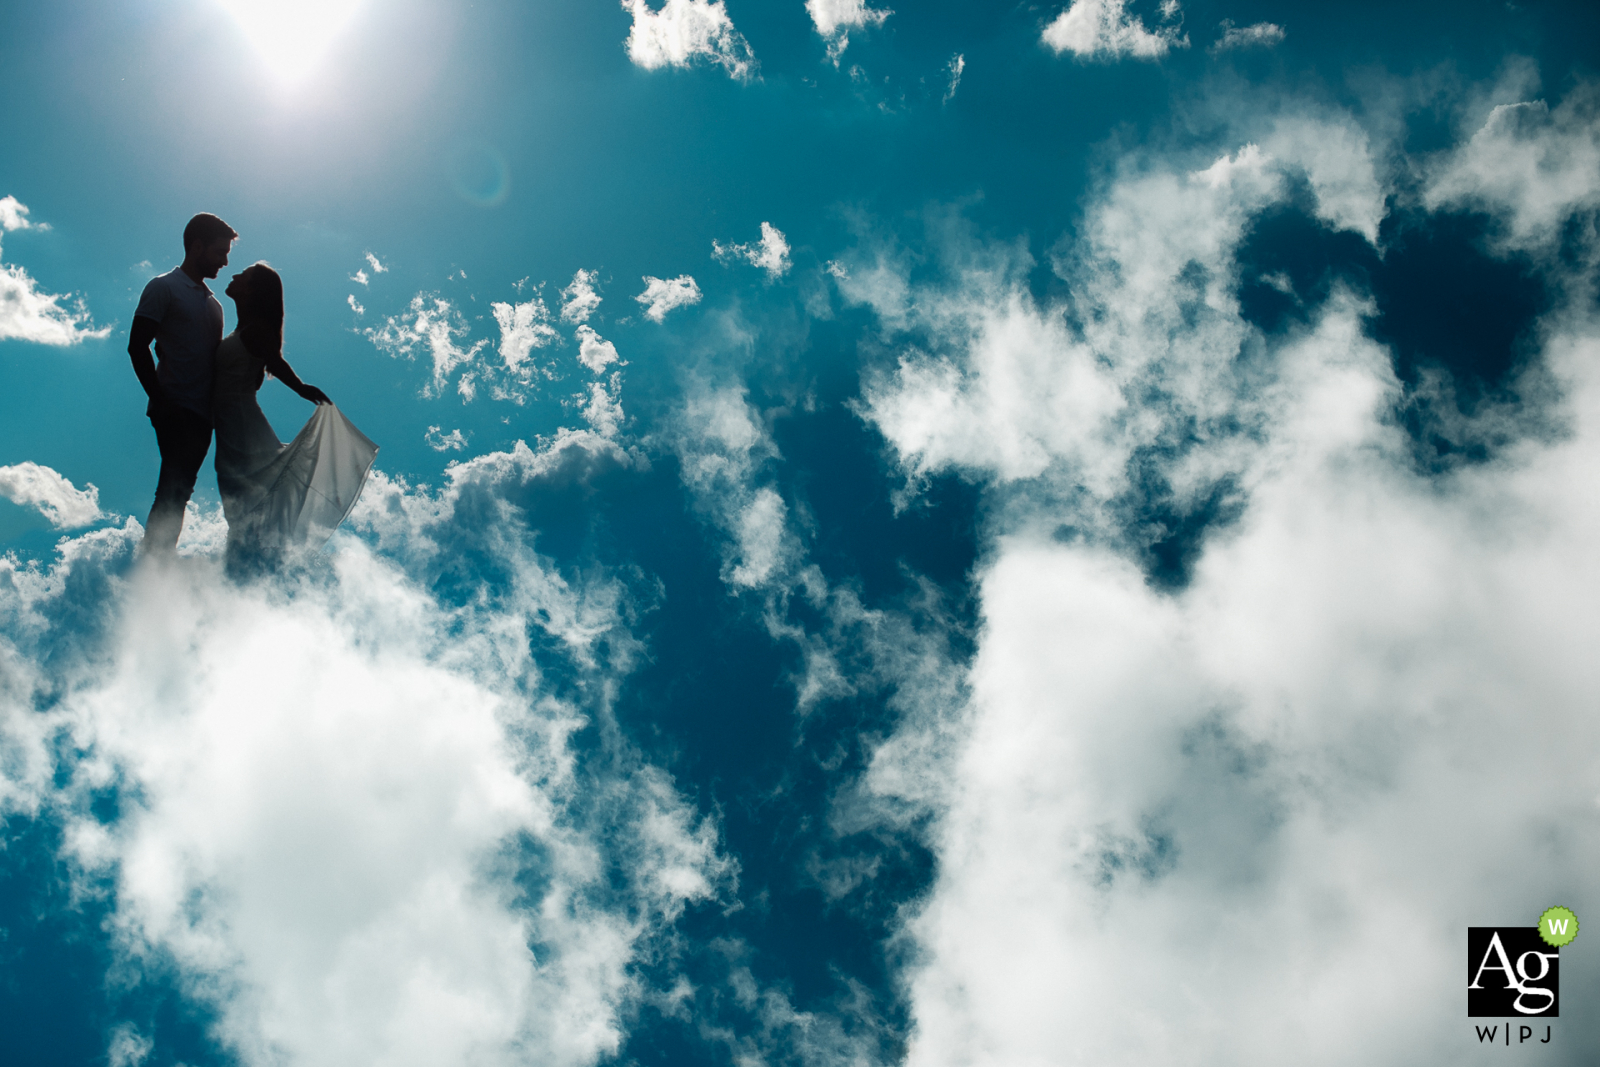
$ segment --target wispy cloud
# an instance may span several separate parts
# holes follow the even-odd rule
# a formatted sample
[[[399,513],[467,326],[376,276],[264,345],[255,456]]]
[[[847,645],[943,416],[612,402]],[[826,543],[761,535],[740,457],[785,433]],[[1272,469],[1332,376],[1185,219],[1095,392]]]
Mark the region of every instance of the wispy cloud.
[[[759,242],[741,243],[725,245],[713,240],[713,257],[720,261],[742,260],[765,271],[770,281],[780,278],[790,269],[790,247],[783,233],[764,220],[761,224],[761,238]]]
[[[698,61],[720,66],[737,81],[755,78],[756,61],[745,38],[736,30],[722,0],[666,0],[659,9],[652,9],[645,0],[623,0],[622,7],[631,13],[633,22],[626,44],[629,57],[637,65],[650,71],[666,66],[686,67]]]
[[[1492,212],[1504,222],[1498,242],[1509,250],[1551,252],[1566,221],[1577,212],[1596,210],[1600,197],[1600,105],[1592,88],[1571,93],[1554,110],[1542,99],[1496,105],[1466,143],[1435,159],[1428,171],[1423,200],[1431,207],[1472,207]]]
[[[466,438],[460,429],[453,429],[447,434],[443,433],[441,427],[436,425],[430,425],[424,436],[426,442],[430,448],[437,452],[460,451],[466,447]]]
[[[17,504],[37,508],[55,528],[64,529],[85,526],[102,518],[98,500],[98,490],[92,483],[80,491],[69,480],[51,468],[27,461],[18,464],[0,467],[0,495]]]
[[[1154,30],[1148,29],[1142,19],[1126,10],[1128,0],[1073,0],[1070,6],[1043,29],[1042,40],[1057,53],[1070,52],[1081,58],[1111,60],[1127,57],[1156,59],[1167,54],[1172,48],[1188,48],[1189,41],[1177,24],[1165,24]],[[1172,23],[1179,14],[1178,0],[1163,0],[1160,7],[1163,23]]]
[[[672,279],[662,279],[647,275],[642,279],[646,284],[646,290],[633,299],[646,306],[644,312],[645,316],[658,323],[662,322],[667,314],[674,309],[699,303],[702,295],[694,279],[688,275],[681,275]]]
[[[482,338],[463,347],[471,332],[470,324],[452,303],[435,294],[421,293],[414,296],[405,312],[387,317],[382,325],[368,328],[362,332],[376,347],[394,357],[412,359],[417,347],[424,347],[430,356],[432,367],[431,384],[424,389],[425,395],[438,396],[458,369],[469,367],[488,342]],[[473,388],[472,380],[463,376],[457,383],[464,397],[471,399]]]
[[[966,63],[963,54],[958,53],[951,58],[946,67],[946,71],[948,79],[947,86],[942,102],[947,104],[957,94]]]
[[[1234,25],[1230,20],[1224,20],[1219,25],[1221,33],[1210,49],[1214,53],[1243,48],[1262,47],[1272,47],[1282,42],[1287,32],[1279,25],[1267,22],[1261,22],[1242,27]]]

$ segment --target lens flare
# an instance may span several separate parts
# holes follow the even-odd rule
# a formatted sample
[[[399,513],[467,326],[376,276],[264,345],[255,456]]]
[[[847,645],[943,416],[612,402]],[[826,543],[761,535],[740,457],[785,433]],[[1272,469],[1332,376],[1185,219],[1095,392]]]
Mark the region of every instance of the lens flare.
[[[219,4],[234,18],[268,70],[283,85],[292,85],[303,80],[322,59],[339,35],[352,21],[361,5],[361,0],[273,0],[269,4],[257,0],[218,0]]]

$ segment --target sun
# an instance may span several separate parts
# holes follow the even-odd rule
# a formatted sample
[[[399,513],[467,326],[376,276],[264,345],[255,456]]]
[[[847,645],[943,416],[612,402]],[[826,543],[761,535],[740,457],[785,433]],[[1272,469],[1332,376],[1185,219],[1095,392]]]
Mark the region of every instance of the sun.
[[[340,34],[354,18],[363,0],[218,0],[219,5],[231,14],[265,65],[277,80],[287,86],[300,82],[311,72]]]

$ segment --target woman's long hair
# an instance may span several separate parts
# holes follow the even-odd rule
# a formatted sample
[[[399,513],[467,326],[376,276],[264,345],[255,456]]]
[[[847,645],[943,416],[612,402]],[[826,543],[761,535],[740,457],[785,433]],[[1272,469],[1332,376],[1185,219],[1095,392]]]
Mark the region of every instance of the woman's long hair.
[[[259,261],[244,271],[249,277],[244,300],[236,300],[238,315],[238,332],[251,354],[264,362],[281,355],[283,343],[284,311],[282,278],[265,261]]]

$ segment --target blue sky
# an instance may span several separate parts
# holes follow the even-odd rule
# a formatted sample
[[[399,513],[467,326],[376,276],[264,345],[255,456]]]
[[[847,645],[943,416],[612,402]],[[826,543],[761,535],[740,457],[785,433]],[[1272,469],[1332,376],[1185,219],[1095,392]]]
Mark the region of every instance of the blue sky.
[[[1478,1055],[1459,984],[1464,926],[1529,925],[1552,903],[1590,915],[1600,843],[1593,484],[1600,465],[1599,12],[1584,3],[875,5],[856,0],[284,4],[275,15],[221,0],[88,1],[5,7],[0,86],[8,105],[0,174],[0,661],[0,1023],[9,1062],[46,1065],[607,1064],[1453,1063]],[[375,472],[348,523],[314,564],[240,586],[222,576],[215,477],[204,470],[175,573],[134,565],[159,458],[124,344],[140,288],[180,259],[183,222],[208,209],[240,231],[230,271],[265,258],[286,280],[286,357],[381,446]],[[1562,954],[1563,1015],[1539,1063],[1586,1063],[1600,974],[1581,938]],[[272,382],[262,405],[283,437],[310,411]]]

